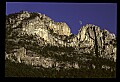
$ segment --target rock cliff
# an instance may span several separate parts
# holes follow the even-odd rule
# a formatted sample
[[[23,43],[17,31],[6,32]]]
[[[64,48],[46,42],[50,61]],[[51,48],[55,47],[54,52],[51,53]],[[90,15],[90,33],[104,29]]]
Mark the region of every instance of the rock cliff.
[[[65,23],[61,22],[55,22],[50,18],[44,15],[44,14],[32,12],[25,11],[21,11],[21,12],[10,14],[6,17],[6,35],[5,42],[6,40],[5,49],[5,58],[17,63],[23,63],[34,66],[34,67],[38,67],[42,66],[46,68],[50,68],[55,67],[58,71],[61,67],[66,69],[71,68],[75,68],[77,69],[84,68],[88,69],[92,67],[93,69],[98,65],[96,64],[95,64],[94,60],[100,60],[101,62],[101,59],[105,61],[107,60],[114,63],[116,62],[116,53],[117,47],[116,36],[108,31],[106,30],[102,30],[97,26],[92,24],[88,24],[82,27],[79,31],[77,35],[73,35],[70,31],[70,30],[69,26]],[[110,70],[115,70],[115,67],[112,67],[109,63],[108,65],[106,61],[105,65],[104,63],[99,67],[102,69],[107,69],[108,66]]]

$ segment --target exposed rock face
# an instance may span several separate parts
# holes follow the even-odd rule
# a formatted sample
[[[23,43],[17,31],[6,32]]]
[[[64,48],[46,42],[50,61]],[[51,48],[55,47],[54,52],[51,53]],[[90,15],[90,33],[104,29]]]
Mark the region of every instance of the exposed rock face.
[[[88,61],[92,61],[91,55],[93,57],[104,58],[109,60],[113,62],[116,62],[116,54],[117,46],[116,37],[115,35],[110,33],[106,30],[101,30],[100,27],[90,24],[88,24],[80,29],[78,34],[76,35],[71,34],[69,26],[65,23],[59,22],[54,22],[53,20],[46,16],[39,13],[32,13],[25,11],[21,11],[21,12],[13,14],[8,15],[6,18],[6,37],[5,42],[6,40],[5,58],[10,60],[14,62],[29,64],[37,67],[42,66],[46,68],[52,67],[56,67],[58,71],[61,67],[66,68],[71,68],[73,67],[78,69],[84,67],[88,68],[90,67],[95,68],[95,64],[87,65],[86,65]],[[105,68],[106,64],[100,67]],[[65,58],[64,62],[61,58]],[[84,62],[81,65],[80,61]]]
[[[65,35],[69,36],[71,34],[70,29],[66,23],[59,22],[55,23],[52,24],[50,21],[49,28],[53,29],[54,32],[60,35]]]
[[[57,45],[65,45],[63,44],[64,42],[60,39],[57,38],[61,38],[59,36],[69,36],[71,34],[70,29],[66,23],[59,22],[55,22],[51,19],[43,14],[43,15],[39,13],[30,13],[26,11],[21,11],[21,12],[13,14],[8,15],[6,18],[6,31],[8,34],[6,35],[10,35],[9,37],[17,36],[19,37],[27,35],[29,36],[31,35],[35,36],[36,34],[37,38],[36,36],[37,40],[39,38],[43,38],[48,43],[52,45],[52,44]],[[56,39],[57,40],[57,44],[56,41]],[[56,34],[57,36],[55,36]]]
[[[83,47],[90,48],[88,47],[92,48],[92,51],[94,48],[94,52],[96,48],[97,50],[99,55],[105,57],[114,59],[115,62],[116,60],[116,46],[115,48],[116,43],[116,39],[115,35],[110,33],[106,30],[100,30],[100,27],[90,24],[86,24],[88,25],[82,27],[79,32],[77,38],[78,36],[78,38],[80,42],[80,48]],[[97,45],[97,49],[96,47],[95,45]]]

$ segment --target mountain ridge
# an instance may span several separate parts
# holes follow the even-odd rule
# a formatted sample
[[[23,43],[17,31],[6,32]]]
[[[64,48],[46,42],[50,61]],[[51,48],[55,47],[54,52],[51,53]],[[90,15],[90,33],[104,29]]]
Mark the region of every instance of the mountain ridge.
[[[62,68],[67,69],[74,68],[79,69],[83,68],[88,69],[92,68],[94,69],[99,67],[102,69],[106,69],[115,70],[115,67],[113,67],[110,64],[106,65],[108,60],[110,62],[116,63],[116,55],[117,45],[116,38],[115,34],[108,33],[110,32],[106,30],[101,30],[98,26],[91,24],[87,24],[81,28],[80,29],[77,35],[72,34],[69,27],[66,23],[60,22],[55,22],[50,18],[40,13],[35,13],[33,12],[31,13],[27,11],[22,11],[17,13],[16,13],[6,16],[6,37],[5,42],[6,40],[5,49],[5,58],[17,63],[24,63],[28,65],[32,65],[34,67],[39,67],[41,66],[45,68],[56,68],[56,70],[60,70]],[[106,63],[102,65],[98,65],[94,62],[93,61],[99,62],[103,59]]]

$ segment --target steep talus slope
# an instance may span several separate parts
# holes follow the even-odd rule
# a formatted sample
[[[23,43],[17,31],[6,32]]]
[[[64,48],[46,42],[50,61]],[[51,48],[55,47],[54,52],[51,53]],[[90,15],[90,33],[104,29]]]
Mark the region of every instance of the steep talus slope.
[[[74,69],[72,68],[79,69],[90,69],[94,70],[95,69],[99,70],[98,69],[102,70],[102,69],[106,70],[110,70],[111,72],[116,70],[116,54],[117,46],[116,37],[115,35],[110,33],[106,30],[101,30],[100,27],[96,26],[92,24],[88,24],[82,27],[79,31],[77,35],[73,35],[70,31],[70,30],[69,26],[65,23],[61,22],[55,22],[50,18],[44,15],[44,14],[25,11],[21,11],[21,12],[16,13],[6,16],[6,37],[5,42],[6,40],[5,49],[5,59],[17,63],[23,63],[29,65],[31,65],[36,68],[41,68],[41,66],[44,68],[54,68],[59,71],[61,69]]]

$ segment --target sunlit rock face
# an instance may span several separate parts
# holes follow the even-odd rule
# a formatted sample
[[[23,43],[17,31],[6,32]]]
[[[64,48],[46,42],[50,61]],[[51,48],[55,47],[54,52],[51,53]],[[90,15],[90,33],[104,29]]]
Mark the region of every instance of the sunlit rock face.
[[[87,25],[82,27],[79,32],[77,36],[80,42],[80,46],[78,47],[84,47],[88,48],[90,47],[89,51],[91,48],[92,50],[95,49],[95,45],[99,46],[98,47],[98,51],[100,55],[101,56],[114,59],[115,61],[116,59],[115,60],[116,54],[117,53],[113,51],[116,50],[116,45],[115,47],[116,43],[116,39],[114,34],[109,33],[109,31],[105,30],[101,30],[100,27],[96,26],[92,24],[87,24]],[[95,42],[96,40],[96,44]]]
[[[69,36],[71,34],[70,29],[66,23],[58,22],[53,23],[53,25],[50,21],[49,28],[50,28],[56,33],[60,35],[65,35]]]
[[[71,34],[70,29],[66,23],[60,22],[55,22],[51,19],[43,14],[39,13],[31,13],[27,11],[21,11],[21,12],[13,14],[8,15],[6,18],[6,26],[7,30],[5,31],[11,31],[13,29],[15,29],[14,32],[10,32],[12,33],[9,35],[13,36],[11,35],[15,33],[19,36],[27,34],[27,35],[31,35],[35,36],[35,35],[42,38],[49,43],[54,43],[56,42],[55,39],[56,38],[56,39],[59,44],[64,45],[63,42],[64,41],[58,40],[59,39],[53,36],[53,34],[55,34],[59,36],[69,36]]]
[[[94,56],[98,55],[98,57],[103,58],[109,59],[111,61],[116,62],[116,55],[117,47],[116,36],[108,31],[106,30],[101,30],[98,26],[91,24],[86,24],[85,26],[81,27],[77,35],[72,34],[69,27],[66,23],[60,22],[55,22],[44,14],[31,12],[26,11],[22,11],[20,12],[11,14],[7,16],[6,17],[6,40],[5,38],[6,43],[5,54],[5,58],[17,63],[23,63],[35,66],[36,67],[42,66],[46,68],[50,68],[55,67],[58,71],[61,67],[66,69],[70,68],[74,68],[78,69],[83,68],[90,68],[86,64],[85,62],[90,61],[92,61],[92,58],[90,59],[85,56]],[[94,68],[95,68],[95,64],[90,65]],[[82,60],[82,63],[77,62]],[[96,51],[97,49],[97,53],[96,55]]]

